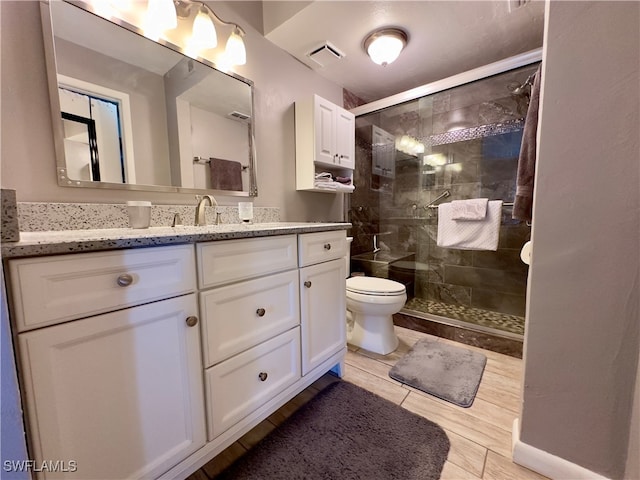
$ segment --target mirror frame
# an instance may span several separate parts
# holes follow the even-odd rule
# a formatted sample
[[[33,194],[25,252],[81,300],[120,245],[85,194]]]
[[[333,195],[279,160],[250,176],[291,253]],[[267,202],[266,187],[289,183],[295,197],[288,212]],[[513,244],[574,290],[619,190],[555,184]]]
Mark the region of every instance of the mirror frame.
[[[252,119],[248,124],[250,145],[249,152],[249,191],[238,191],[190,188],[185,187],[138,184],[115,183],[96,181],[73,180],[68,178],[64,145],[64,138],[63,125],[60,119],[61,109],[58,90],[57,65],[56,61],[52,18],[49,2],[57,0],[41,0],[40,5],[42,29],[44,38],[45,60],[51,109],[55,153],[56,157],[56,174],[59,186],[72,187],[175,193],[182,193],[201,194],[208,193],[225,196],[258,197],[256,166],[255,127],[254,123],[255,109],[255,92],[253,81],[243,77],[234,72],[224,72],[216,68],[214,63],[202,57],[195,58],[188,56],[182,48],[172,43],[162,39],[154,42],[217,71],[218,73],[229,76],[247,84],[251,90],[251,99]],[[143,35],[142,30],[137,27],[119,19],[108,20],[96,14],[86,2],[61,0],[100,18],[105,21],[127,30],[142,37],[148,41],[153,41]]]

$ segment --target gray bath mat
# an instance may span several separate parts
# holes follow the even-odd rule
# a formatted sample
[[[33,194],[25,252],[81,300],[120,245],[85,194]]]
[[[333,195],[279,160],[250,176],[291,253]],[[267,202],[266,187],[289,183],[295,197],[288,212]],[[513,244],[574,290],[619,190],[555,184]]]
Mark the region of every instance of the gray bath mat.
[[[429,339],[424,339],[417,342],[407,354],[395,364],[389,373],[390,377],[410,386],[465,408],[472,405],[480,383],[486,362],[486,356],[482,354],[467,349],[449,345],[445,343]]]
[[[289,480],[293,479],[316,480],[435,480],[439,479],[451,445],[444,431],[436,424],[368,391],[347,382],[339,381],[326,388],[216,478],[216,480]]]

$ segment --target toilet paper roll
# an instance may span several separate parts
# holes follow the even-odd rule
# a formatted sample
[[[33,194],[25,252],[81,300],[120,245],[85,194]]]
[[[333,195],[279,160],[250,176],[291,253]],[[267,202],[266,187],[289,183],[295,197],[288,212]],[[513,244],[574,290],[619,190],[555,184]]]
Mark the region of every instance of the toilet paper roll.
[[[527,241],[521,250],[520,257],[523,262],[528,265],[530,265],[531,257],[531,253],[532,245],[531,241]]]

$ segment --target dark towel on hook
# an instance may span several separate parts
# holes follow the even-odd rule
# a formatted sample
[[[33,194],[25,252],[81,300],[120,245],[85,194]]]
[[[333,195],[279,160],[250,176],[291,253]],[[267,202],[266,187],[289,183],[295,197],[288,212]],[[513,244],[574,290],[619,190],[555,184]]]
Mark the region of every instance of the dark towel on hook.
[[[211,188],[219,190],[241,191],[243,190],[242,179],[242,166],[240,162],[214,158],[210,158],[209,161],[211,184]]]
[[[541,73],[541,65],[535,73],[534,81],[532,86],[529,105],[525,120],[520,153],[518,162],[516,191],[513,209],[512,217],[519,220],[528,221],[532,221],[532,210],[536,155],[536,144],[539,104]]]

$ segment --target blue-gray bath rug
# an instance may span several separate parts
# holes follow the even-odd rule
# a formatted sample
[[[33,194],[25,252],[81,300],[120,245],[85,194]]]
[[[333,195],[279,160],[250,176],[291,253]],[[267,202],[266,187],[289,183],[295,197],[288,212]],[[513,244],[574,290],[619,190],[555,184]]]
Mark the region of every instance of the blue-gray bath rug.
[[[464,348],[453,346],[443,342],[426,338],[417,342],[408,353],[397,362],[389,372],[390,377],[400,382],[457,405],[466,408],[472,405],[479,386],[487,359],[485,355]]]

